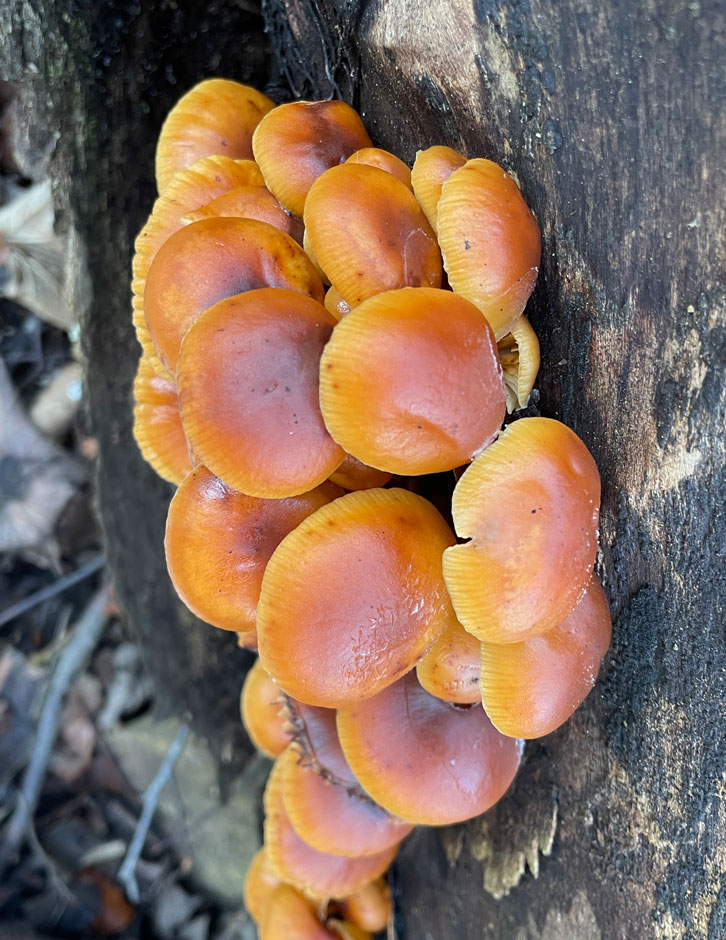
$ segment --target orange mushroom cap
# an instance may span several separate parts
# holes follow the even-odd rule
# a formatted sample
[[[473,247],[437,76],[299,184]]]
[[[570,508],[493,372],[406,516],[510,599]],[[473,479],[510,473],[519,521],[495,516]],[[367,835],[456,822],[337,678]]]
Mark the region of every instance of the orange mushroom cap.
[[[335,472],[330,475],[330,481],[350,491],[382,487],[391,480],[392,474],[370,467],[348,454]]]
[[[189,212],[182,218],[185,224],[210,218],[226,217],[239,218],[250,218],[265,222],[291,236],[298,244],[302,244],[303,232],[302,222],[285,211],[276,199],[264,185],[242,185],[222,194],[205,205]]]
[[[462,627],[459,623],[455,622],[448,626],[418,664],[416,668],[418,681],[427,692],[445,701],[461,704],[472,704],[481,700],[480,682],[481,660],[481,642]]]
[[[324,305],[336,318],[339,321],[350,312],[351,306],[345,300],[340,292],[332,284],[327,291],[325,296]]]
[[[371,145],[371,141],[357,112],[342,101],[298,101],[281,105],[269,113],[260,123],[253,137],[254,156],[262,171],[266,184],[283,206],[297,216],[302,217],[308,191],[316,179],[329,168],[342,163],[357,150]]]
[[[451,531],[436,509],[423,498],[402,489],[371,489],[345,495],[309,517],[278,546],[265,571],[258,609],[258,639],[262,664],[284,690],[301,702],[336,708],[375,694],[410,670],[454,616],[441,575],[441,553],[454,541]]]
[[[250,219],[212,218],[190,224],[171,236],[159,250],[148,273],[144,298],[144,314],[154,344],[164,365],[175,374],[182,339],[202,312],[220,300],[242,292],[265,287],[286,288],[312,297],[322,303],[324,292],[321,282],[304,252],[291,237],[266,223]]]
[[[361,858],[347,858],[317,851],[300,838],[291,823],[284,807],[282,791],[282,766],[277,761],[271,772],[264,795],[265,821],[264,832],[268,855],[271,865],[282,879],[315,898],[343,897],[359,890],[366,884],[381,875],[389,866],[396,854],[397,846],[378,854]]]
[[[447,146],[433,146],[425,150],[418,151],[411,173],[412,188],[434,232],[437,232],[438,205],[443,184],[454,171],[466,163],[466,157]]]
[[[212,155],[223,155],[230,158],[252,158],[252,135],[261,118],[275,106],[273,101],[252,87],[223,79],[210,79],[200,83],[185,94],[170,111],[161,129],[156,152],[156,175],[158,190],[162,192],[176,173],[191,166],[200,159]]]
[[[178,485],[193,468],[188,445],[181,422],[176,386],[172,381],[159,375],[146,357],[142,355],[134,382],[134,420],[133,433],[143,457],[163,479]]]
[[[263,184],[263,178],[256,164],[250,160],[234,160],[221,156],[203,158],[190,168],[176,174],[156,201],[149,217],[136,239],[133,263],[133,321],[140,345],[156,371],[163,373],[167,372],[157,355],[146,324],[143,301],[147,274],[158,250],[169,237],[184,226],[183,217],[187,214],[235,187]]]
[[[538,339],[527,317],[522,315],[516,322],[509,333],[498,342],[498,350],[506,387],[507,401],[507,409],[509,413],[526,407],[539,369],[540,361],[540,348]]]
[[[257,852],[253,858],[244,880],[243,897],[245,907],[256,924],[261,923],[270,896],[282,882],[269,863],[266,849],[263,845]]]
[[[313,903],[300,892],[290,885],[281,883],[268,896],[262,917],[258,923],[260,928],[259,933],[260,940],[330,940],[334,936],[323,926],[318,917]]]
[[[447,825],[480,815],[496,803],[507,790],[517,772],[522,752],[522,742],[502,735],[494,727],[480,705],[457,706],[431,696],[418,683],[414,671],[372,698],[351,705],[337,712],[337,722],[341,745],[353,772],[364,788],[378,803],[400,818],[416,824]]]
[[[457,615],[464,627],[482,640],[494,643],[514,643],[545,632],[569,615],[586,589],[595,560],[600,496],[600,477],[592,456],[576,434],[559,421],[543,418],[523,418],[508,426],[496,442],[473,462],[457,483],[451,508],[458,536],[471,541],[444,551],[444,575]]]
[[[453,290],[470,300],[485,314],[498,339],[507,334],[523,311],[536,282],[541,258],[541,237],[536,219],[524,200],[516,183],[497,163],[482,159],[473,159],[452,173],[444,183],[438,206],[438,237],[449,282]]]
[[[407,188],[412,189],[411,176],[411,171],[407,165],[395,155],[385,150],[374,147],[367,147],[353,153],[345,162],[373,166],[393,175],[405,184]]]
[[[320,265],[346,301],[353,307],[379,292],[404,287],[440,287],[442,279],[441,257],[434,234],[412,192],[396,177],[375,167],[348,163],[326,171],[311,187],[305,207],[304,220],[310,243]]]
[[[307,229],[305,229],[303,236],[303,247],[310,261],[324,284],[329,284],[329,279],[320,265],[313,249]],[[339,314],[336,319],[340,319]]]
[[[372,467],[406,476],[450,470],[467,462],[488,445],[501,427],[505,413],[505,389],[493,334],[485,318],[474,305],[448,291],[422,288],[406,288],[380,294],[362,303],[338,324],[321,360],[320,402],[325,422],[333,438],[349,453]]]
[[[332,906],[337,913],[346,920],[367,931],[377,932],[385,929],[393,914],[392,894],[384,877],[373,881],[355,893],[343,899],[333,902]]]
[[[303,840],[319,851],[349,857],[363,857],[377,854],[398,844],[411,831],[412,826],[396,819],[378,805],[361,789],[343,754],[338,738],[334,711],[292,702],[293,726],[303,725],[305,731],[294,733],[294,743],[280,758],[284,806],[292,825]]]
[[[273,759],[279,756],[290,745],[291,737],[285,712],[285,706],[283,694],[272,678],[267,674],[257,659],[247,674],[242,689],[240,705],[243,724],[252,742],[257,749]]]
[[[484,707],[495,726],[504,734],[517,737],[534,738],[548,734],[563,724],[583,701],[593,686],[611,638],[611,618],[605,593],[593,574],[586,591],[575,608],[564,621],[543,635],[532,637],[520,643],[501,645],[483,643],[481,661],[481,688]]]
[[[225,299],[206,310],[185,336],[178,362],[178,384],[181,416],[185,431],[199,459],[230,486],[255,497],[277,499],[302,494],[323,482],[341,463],[345,455],[326,430],[319,407],[319,359],[336,321],[321,304],[302,294],[274,288],[256,290]]]

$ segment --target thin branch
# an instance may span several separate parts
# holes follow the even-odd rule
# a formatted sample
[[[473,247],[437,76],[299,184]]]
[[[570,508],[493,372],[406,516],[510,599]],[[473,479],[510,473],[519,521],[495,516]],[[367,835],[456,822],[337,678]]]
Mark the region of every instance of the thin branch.
[[[142,813],[127,853],[118,873],[118,879],[123,886],[130,901],[134,904],[138,904],[140,898],[135,872],[156,808],[159,797],[170,777],[174,767],[183,749],[189,730],[187,724],[182,724],[160,768],[144,794],[142,800]]]
[[[104,556],[99,554],[94,557],[75,571],[61,577],[51,584],[37,591],[15,604],[0,612],[0,627],[46,600],[50,599],[70,587],[90,577],[102,568],[104,564]]]

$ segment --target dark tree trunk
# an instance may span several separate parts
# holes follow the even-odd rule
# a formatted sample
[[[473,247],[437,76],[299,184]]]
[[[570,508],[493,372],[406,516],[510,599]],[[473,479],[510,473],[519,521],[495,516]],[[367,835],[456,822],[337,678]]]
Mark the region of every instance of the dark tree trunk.
[[[530,312],[542,345],[539,410],[564,421],[585,439],[604,476],[600,567],[614,616],[613,647],[594,693],[566,728],[528,746],[523,769],[511,793],[485,818],[453,829],[420,831],[408,841],[396,865],[400,937],[442,939],[480,937],[519,940],[661,938],[712,940],[726,936],[726,842],[724,586],[724,386],[726,247],[723,204],[726,190],[726,18],[720,2],[559,0],[430,0],[426,3],[269,0],[264,10],[272,45],[273,86],[291,96],[341,96],[358,106],[375,141],[411,161],[417,149],[437,142],[498,160],[514,171],[544,230],[543,267]],[[171,705],[187,704],[202,729],[223,728],[218,746],[233,740],[231,713],[243,659],[228,638],[204,630],[178,611],[163,570],[161,539],[167,491],[139,461],[130,437],[129,391],[136,354],[128,313],[127,270],[132,239],[151,203],[152,151],[161,116],[176,97],[201,76],[217,73],[259,83],[264,71],[258,22],[233,3],[212,4],[195,16],[158,3],[77,3],[90,20],[63,20],[64,5],[46,0],[39,82],[53,80],[54,124],[63,133],[54,162],[72,185],[74,215],[87,241],[96,297],[85,326],[92,414],[101,446],[100,505],[119,591]],[[31,6],[17,1],[11,7],[18,17]]]

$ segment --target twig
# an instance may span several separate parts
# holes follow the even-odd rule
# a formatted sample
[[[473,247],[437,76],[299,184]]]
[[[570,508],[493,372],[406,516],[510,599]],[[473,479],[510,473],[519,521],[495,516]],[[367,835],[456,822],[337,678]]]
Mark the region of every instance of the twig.
[[[31,758],[25,773],[14,811],[9,821],[5,841],[0,854],[0,877],[5,870],[9,862],[14,859],[28,831],[28,825],[35,811],[60,723],[62,702],[66,691],[97,645],[106,623],[106,611],[110,590],[110,586],[104,586],[96,592],[78,620],[72,637],[62,654],[51,677],[38,724]]]
[[[187,724],[182,724],[157,773],[142,797],[142,812],[127,853],[118,873],[118,879],[123,886],[130,901],[134,904],[138,904],[140,898],[135,872],[156,808],[159,797],[170,777],[174,767],[183,749],[189,730]]]
[[[70,587],[89,577],[101,569],[104,564],[104,556],[99,554],[94,557],[75,571],[61,577],[51,584],[35,592],[22,600],[0,612],[0,627],[46,600],[60,593]]]

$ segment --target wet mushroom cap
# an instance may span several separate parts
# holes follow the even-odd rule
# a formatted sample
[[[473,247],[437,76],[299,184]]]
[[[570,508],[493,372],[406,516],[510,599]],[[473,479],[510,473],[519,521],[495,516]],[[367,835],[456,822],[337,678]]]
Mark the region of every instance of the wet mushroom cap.
[[[266,849],[263,845],[254,856],[245,877],[243,889],[243,900],[246,909],[257,925],[261,923],[269,898],[274,891],[282,882],[269,863]]]
[[[538,224],[512,177],[493,161],[476,158],[454,171],[444,183],[438,206],[438,237],[451,289],[473,302],[486,316],[498,339],[507,334],[523,311],[536,282],[541,258],[541,238]]]
[[[290,744],[291,736],[287,728],[283,694],[279,688],[265,671],[257,659],[245,678],[242,690],[240,704],[243,724],[252,742],[257,749],[273,759],[279,756]]]
[[[345,452],[332,440],[323,422],[319,404],[319,360],[336,320],[321,304],[303,294],[274,288],[251,291],[222,300],[204,312],[185,336],[178,362],[178,384],[181,415],[186,434],[199,459],[230,486],[254,497],[277,499],[302,494],[326,480],[343,460]]]
[[[175,374],[182,339],[202,312],[224,298],[246,291],[267,287],[286,288],[313,297],[322,304],[324,293],[321,282],[304,252],[292,238],[267,223],[251,219],[215,218],[192,223],[171,236],[159,250],[148,273],[144,299],[144,315],[155,347],[165,367]]]
[[[520,643],[506,645],[482,643],[481,688],[484,707],[495,726],[504,734],[515,737],[534,738],[544,736],[559,727],[571,716],[593,687],[601,664],[611,640],[611,621],[607,598],[597,579],[593,574],[587,590],[575,608],[564,621],[542,635],[532,637]]]
[[[452,292],[425,288],[407,288],[380,294],[360,304],[338,324],[321,360],[321,409],[331,435],[347,452],[373,467],[403,476],[447,471],[468,462],[491,442],[504,421],[506,393],[494,338],[488,323],[475,306]]]
[[[518,770],[522,749],[521,742],[500,734],[493,726],[480,705],[457,706],[431,696],[418,682],[414,671],[372,698],[338,710],[337,722],[341,745],[354,774],[366,791],[381,805],[400,818],[416,824],[447,825],[477,816],[489,809],[507,790]]]
[[[522,315],[516,322],[509,333],[498,342],[498,350],[507,392],[507,409],[509,413],[526,407],[539,369],[540,361],[540,348],[538,339],[527,317]]]
[[[176,385],[170,380],[158,374],[146,357],[141,356],[133,390],[135,403],[133,433],[143,457],[162,478],[177,486],[193,468],[188,445],[181,422]]]
[[[356,151],[371,145],[371,141],[357,112],[341,100],[310,102],[298,101],[281,105],[269,113],[259,125],[253,137],[254,156],[263,174],[267,186],[285,208],[302,218],[307,195],[313,183],[326,170],[343,162]]]
[[[259,926],[259,940],[331,940],[332,935],[320,922],[312,902],[301,893],[289,884],[281,883],[269,895]]]
[[[242,185],[224,193],[205,205],[186,214],[183,221],[187,224],[204,219],[221,217],[250,218],[265,222],[291,236],[298,244],[302,244],[303,230],[302,223],[283,209],[277,200],[264,185]]]
[[[324,306],[335,316],[338,321],[350,312],[351,306],[345,300],[338,289],[331,285],[325,294]]]
[[[170,503],[166,526],[165,547],[168,572],[177,593],[194,614],[214,626],[247,634],[255,629],[257,601],[266,564],[281,540],[311,513],[343,493],[334,484],[326,483],[310,492],[284,500],[257,499],[232,489],[201,464],[184,479]]]
[[[330,481],[350,491],[382,487],[392,479],[392,474],[370,467],[348,454],[335,472],[330,475]]]
[[[252,87],[224,79],[211,79],[199,83],[182,97],[170,111],[161,129],[156,152],[156,175],[159,192],[163,191],[176,173],[189,167],[201,158],[214,155],[221,155],[231,158],[252,159],[252,135],[261,118],[275,106],[273,101]]]
[[[346,162],[374,166],[397,177],[407,188],[412,189],[411,180],[411,171],[405,163],[393,154],[380,148],[371,147],[358,150],[348,158]]]
[[[372,166],[348,163],[328,170],[312,186],[306,203],[304,217],[307,235],[321,268],[351,306],[356,306],[366,299],[383,291],[405,287],[440,287],[442,278],[441,256],[433,232],[413,194],[401,181],[391,174]]]
[[[472,704],[480,701],[481,642],[457,622],[452,624],[443,632],[416,667],[418,681],[426,691],[442,700],[459,704]]]
[[[264,796],[265,819],[264,838],[270,864],[282,879],[315,898],[343,897],[359,890],[386,870],[395,856],[397,849],[393,847],[379,854],[360,858],[347,858],[317,851],[302,840],[293,827],[285,810],[282,792],[283,783],[281,765],[276,762],[270,774]]]
[[[458,482],[452,500],[453,519],[458,537],[471,540],[444,551],[444,575],[457,615],[464,627],[483,641],[513,644],[556,627],[573,609],[586,589],[595,560],[600,496],[600,477],[594,461],[582,440],[564,424],[548,418],[523,418],[509,425],[495,442],[471,464]]]
[[[438,205],[443,184],[454,171],[466,163],[466,157],[449,147],[436,145],[418,152],[411,173],[411,181],[414,192],[433,230],[437,233]]]
[[[262,664],[286,692],[302,702],[334,708],[371,696],[410,670],[454,616],[441,575],[441,554],[453,541],[453,534],[436,509],[423,498],[402,489],[371,489],[347,494],[315,513],[279,544],[266,569],[258,609],[258,638]]]
[[[385,878],[378,878],[354,894],[333,903],[333,905],[344,919],[353,923],[362,929],[374,932],[384,930],[393,916],[393,906],[391,892]]]

